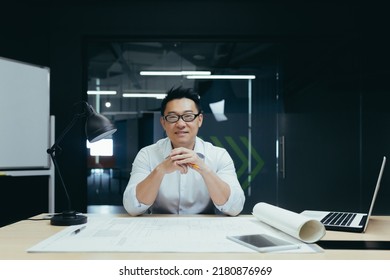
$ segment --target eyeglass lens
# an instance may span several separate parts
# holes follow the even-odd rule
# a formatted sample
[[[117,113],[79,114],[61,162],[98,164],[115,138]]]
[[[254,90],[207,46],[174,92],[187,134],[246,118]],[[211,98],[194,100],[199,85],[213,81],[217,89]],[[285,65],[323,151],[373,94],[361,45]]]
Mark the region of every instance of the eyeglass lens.
[[[187,122],[191,122],[199,115],[195,114],[191,114],[177,115],[172,114],[170,115],[165,116],[165,119],[169,122],[173,123],[179,121],[180,117],[183,121]]]

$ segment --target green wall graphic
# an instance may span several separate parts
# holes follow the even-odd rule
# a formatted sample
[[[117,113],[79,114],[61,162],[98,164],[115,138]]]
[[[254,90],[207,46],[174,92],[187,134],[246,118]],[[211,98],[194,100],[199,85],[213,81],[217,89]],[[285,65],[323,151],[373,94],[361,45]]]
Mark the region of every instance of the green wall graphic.
[[[251,150],[252,169],[250,174],[248,174],[248,154],[249,144],[247,136],[240,136],[235,139],[231,136],[223,136],[223,143],[218,136],[210,136],[211,141],[214,145],[225,148],[231,154],[232,158],[238,160],[235,160],[235,164],[237,176],[240,181],[241,185],[244,190],[248,188],[249,184],[249,180],[253,181],[254,179],[262,169],[265,163],[256,150],[252,145],[250,146]]]

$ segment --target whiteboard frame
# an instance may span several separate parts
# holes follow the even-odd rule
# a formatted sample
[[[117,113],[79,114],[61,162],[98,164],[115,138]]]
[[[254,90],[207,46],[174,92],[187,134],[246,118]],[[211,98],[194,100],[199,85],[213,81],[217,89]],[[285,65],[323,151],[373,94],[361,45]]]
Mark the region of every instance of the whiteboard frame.
[[[1,136],[4,146],[0,148],[0,176],[48,176],[48,213],[55,213],[55,167],[46,151],[55,141],[55,117],[50,115],[50,69],[47,67],[35,65],[6,58],[0,56],[0,85],[0,89],[4,94],[0,93],[0,97],[2,104],[0,107],[0,126]],[[21,120],[22,117],[30,118],[38,123],[42,120],[43,126],[38,125],[37,130],[30,130],[28,136],[36,140],[34,147],[34,141],[28,142],[29,137],[18,137],[20,131],[24,129],[16,125],[21,124],[33,125],[25,120]],[[43,82],[40,84],[36,84],[37,88],[27,92],[33,92],[40,94],[35,102],[32,96],[23,95],[28,93],[22,91],[24,85],[35,85],[36,82]],[[38,158],[36,162],[32,161],[29,162],[27,157],[32,155]],[[14,156],[21,156],[20,163],[13,162]],[[32,153],[24,153],[23,147],[32,150]],[[32,73],[31,76],[22,76],[27,73]],[[43,143],[36,143],[43,139]],[[28,68],[25,72],[23,67]],[[12,164],[7,164],[9,160]],[[5,140],[6,135],[9,139]],[[26,163],[22,162],[26,159]],[[15,70],[22,70],[19,72]]]
[[[46,169],[50,169],[50,158],[46,151],[50,146],[50,68],[43,66],[35,65],[6,58],[0,57],[0,130],[1,134],[0,141],[0,170],[23,170]]]

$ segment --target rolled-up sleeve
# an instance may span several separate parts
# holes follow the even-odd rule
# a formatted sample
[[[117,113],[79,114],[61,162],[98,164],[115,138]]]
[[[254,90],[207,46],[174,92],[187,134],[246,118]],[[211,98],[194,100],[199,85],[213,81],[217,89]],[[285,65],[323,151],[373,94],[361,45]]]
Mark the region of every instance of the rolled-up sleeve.
[[[230,195],[226,203],[222,205],[214,205],[218,210],[227,215],[236,216],[241,213],[243,209],[245,201],[245,195],[239,182],[236,173],[233,160],[225,149],[216,149],[219,150],[216,154],[218,158],[214,159],[213,161],[218,164],[216,172],[220,179],[229,185],[230,189]]]
[[[126,188],[123,195],[123,204],[125,209],[130,215],[135,216],[140,215],[144,213],[149,209],[151,205],[147,205],[139,202],[136,196],[136,190],[137,184],[146,178],[151,171],[151,167],[148,164],[148,155],[144,149],[141,149],[136,158],[133,164],[132,169],[130,176],[130,179]]]
[[[150,205],[146,205],[138,201],[136,197],[136,185],[132,186],[129,187],[129,184],[125,191],[123,197],[123,204],[125,209],[131,216],[135,216],[140,215],[144,213],[149,209]]]

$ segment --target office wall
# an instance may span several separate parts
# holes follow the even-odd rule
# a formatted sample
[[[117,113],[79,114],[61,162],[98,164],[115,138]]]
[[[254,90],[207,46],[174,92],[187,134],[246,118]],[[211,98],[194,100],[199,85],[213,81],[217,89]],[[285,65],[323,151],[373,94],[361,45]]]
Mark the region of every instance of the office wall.
[[[48,14],[49,8],[45,5],[29,5],[26,1],[22,3],[18,0],[2,4],[2,15],[0,18],[0,31],[1,37],[0,52],[0,56],[37,65],[50,66],[49,61],[49,33],[48,25],[49,19]],[[37,176],[35,177],[0,177],[0,190],[1,194],[0,211],[0,226],[7,224],[44,212],[48,212],[48,180],[47,176]],[[14,111],[16,114],[19,108],[15,108]]]
[[[312,3],[295,2],[287,4],[247,0],[235,1],[229,0],[199,1],[96,1],[92,2],[66,1],[53,3],[49,1],[27,1],[17,0],[7,5],[0,20],[0,30],[2,37],[0,48],[0,55],[32,63],[49,66],[51,70],[51,113],[56,116],[56,129],[57,135],[71,119],[71,105],[82,99],[86,100],[85,85],[86,70],[83,66],[84,59],[83,54],[84,40],[90,36],[100,36],[118,39],[184,39],[188,38],[227,39],[254,39],[264,41],[274,40],[280,42],[299,40],[318,41],[325,39],[338,41],[349,35],[355,36],[357,43],[364,41],[365,47],[362,51],[362,60],[370,60],[369,69],[362,69],[361,76],[370,76],[367,85],[376,84],[376,80],[389,75],[375,76],[376,63],[382,64],[381,54],[385,54],[385,47],[377,50],[376,46],[382,43],[387,17],[384,13],[385,9],[366,3],[360,7],[357,3],[340,3],[336,1],[323,1]],[[85,141],[81,124],[74,128],[62,145],[64,152],[59,161],[73,201],[74,208],[85,212],[87,204],[86,159]],[[66,205],[60,188],[56,197],[56,207],[59,212]],[[380,150],[379,145],[370,135],[365,135],[365,144],[373,142],[376,149]],[[376,126],[367,118],[366,127]],[[371,61],[374,52],[379,60]],[[381,137],[375,129],[373,137]],[[362,149],[368,155],[373,151]],[[387,146],[387,141],[379,144]],[[384,69],[387,75],[389,70]]]

